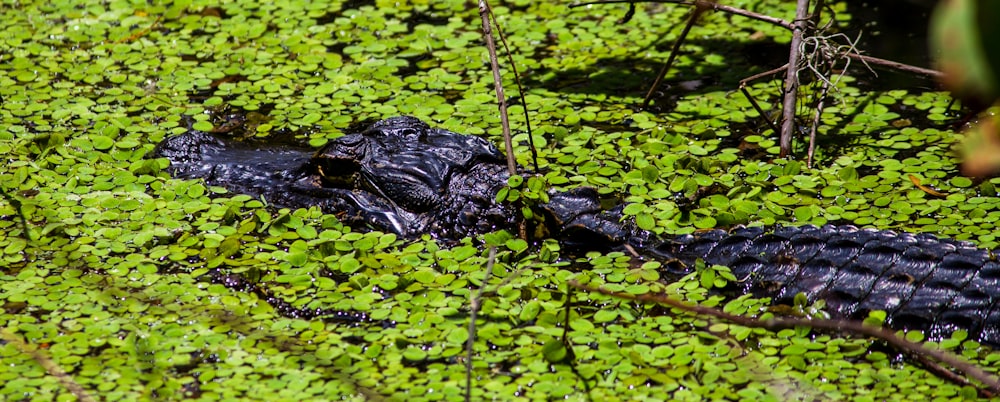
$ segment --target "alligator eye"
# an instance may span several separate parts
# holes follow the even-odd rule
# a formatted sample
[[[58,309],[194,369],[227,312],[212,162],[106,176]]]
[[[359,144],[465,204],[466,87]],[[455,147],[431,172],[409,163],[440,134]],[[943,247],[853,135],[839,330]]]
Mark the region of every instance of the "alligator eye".
[[[364,139],[361,135],[347,135],[334,139],[332,143],[325,148],[338,147],[355,147],[361,143]]]
[[[410,128],[406,128],[398,131],[398,134],[402,137],[406,138],[408,140],[419,140],[419,133],[416,129]]]

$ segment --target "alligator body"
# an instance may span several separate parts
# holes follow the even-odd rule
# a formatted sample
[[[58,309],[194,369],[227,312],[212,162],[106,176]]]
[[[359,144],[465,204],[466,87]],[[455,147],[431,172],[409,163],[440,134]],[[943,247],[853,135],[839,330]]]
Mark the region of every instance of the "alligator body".
[[[966,242],[938,238],[933,235],[858,228],[849,225],[778,227],[771,230],[760,228],[738,228],[730,231],[714,230],[669,239],[646,251],[667,261],[675,260],[689,266],[701,257],[706,263],[728,266],[737,278],[739,291],[773,299],[777,303],[792,304],[796,293],[804,293],[810,301],[824,300],[832,317],[863,319],[873,310],[887,311],[886,323],[891,327],[925,331],[931,339],[949,335],[956,329],[967,329],[973,338],[994,346],[1000,345],[1000,265],[994,253]]]
[[[810,301],[824,299],[835,317],[863,318],[871,310],[886,310],[888,324],[895,328],[919,329],[936,338],[964,328],[985,344],[1000,345],[1000,266],[991,252],[963,242],[927,235],[860,229],[851,226],[738,228],[731,231],[715,230],[665,239],[656,238],[621,219],[620,208],[602,210],[595,190],[581,187],[567,192],[550,193],[550,202],[541,207],[554,235],[574,245],[613,247],[629,244],[647,256],[680,263],[667,266],[691,267],[698,257],[711,264],[729,266],[739,279],[738,290],[789,304],[796,293],[805,293]],[[519,211],[494,199],[509,177],[499,149],[482,139],[433,128],[412,116],[382,120],[363,131],[337,138],[320,150],[225,140],[211,134],[193,131],[163,141],[153,155],[170,159],[170,173],[181,178],[203,178],[207,183],[261,198],[275,205],[294,208],[318,206],[353,227],[377,229],[411,237],[428,233],[440,238],[453,239],[500,229],[512,229]]]

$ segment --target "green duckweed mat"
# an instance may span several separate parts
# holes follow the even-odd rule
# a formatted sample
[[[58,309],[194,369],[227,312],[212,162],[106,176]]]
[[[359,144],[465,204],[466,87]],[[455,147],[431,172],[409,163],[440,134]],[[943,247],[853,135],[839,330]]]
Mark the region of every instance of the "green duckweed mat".
[[[445,245],[428,238],[408,242],[389,234],[356,232],[317,210],[277,210],[256,199],[165,174],[166,161],[142,158],[162,139],[193,127],[207,131],[228,108],[249,112],[258,137],[289,133],[317,147],[359,121],[408,114],[441,127],[500,141],[493,85],[475,2],[453,0],[313,2],[200,1],[5,1],[0,9],[0,184],[5,195],[0,204],[0,399],[14,401],[74,400],[73,383],[95,400],[455,400],[464,397],[469,298],[482,283],[488,259],[482,241],[501,246],[476,325],[471,390],[473,400],[975,400],[975,389],[953,384],[870,340],[787,330],[772,334],[566,288],[570,279],[636,294],[663,292],[733,312],[757,314],[767,302],[745,297],[726,301],[705,289],[724,280],[711,269],[671,283],[661,280],[657,262],[636,262],[619,252],[566,259],[555,241],[529,246],[502,233]],[[736,88],[740,78],[781,65],[788,32],[739,17],[711,14],[695,30],[650,112],[635,108],[665,58],[687,10],[671,5],[642,5],[630,23],[619,24],[627,5],[569,8],[567,2],[512,0],[494,5],[526,87],[521,94],[505,68],[520,163],[529,163],[522,105],[529,107],[544,180],[558,189],[589,185],[632,204],[625,210],[644,228],[666,235],[734,225],[842,223],[936,234],[996,247],[997,180],[973,181],[958,174],[950,96],[945,93],[904,88],[869,91],[853,76],[837,83],[837,101],[824,111],[815,165],[777,158],[776,139]],[[365,312],[373,323],[286,319],[257,297],[199,279],[211,270],[243,274],[296,306]],[[937,343],[996,373],[1000,355],[959,333]],[[792,1],[759,0],[728,2],[791,20]],[[781,84],[761,80],[748,89],[772,113]],[[943,193],[936,197],[916,187],[910,177]],[[843,3],[833,3],[841,21],[850,20]]]

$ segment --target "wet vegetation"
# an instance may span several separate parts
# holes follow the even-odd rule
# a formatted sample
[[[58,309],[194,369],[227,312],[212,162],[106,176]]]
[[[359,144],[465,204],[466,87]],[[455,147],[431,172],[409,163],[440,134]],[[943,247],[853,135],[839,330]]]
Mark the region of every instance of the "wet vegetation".
[[[501,144],[493,87],[475,4],[467,1],[219,2],[185,0],[173,2],[8,2],[0,11],[0,191],[0,361],[0,400],[32,400],[243,399],[283,400],[384,398],[406,400],[463,398],[470,297],[483,282],[490,244],[499,248],[477,320],[472,386],[474,399],[557,399],[949,400],[977,398],[975,387],[951,382],[878,342],[795,328],[772,333],[568,288],[569,280],[636,295],[660,293],[738,314],[763,315],[767,300],[715,296],[709,290],[734,279],[724,267],[707,267],[681,279],[665,281],[657,261],[638,261],[621,252],[571,255],[552,240],[531,244],[503,232],[448,243],[352,229],[317,209],[274,209],[264,201],[165,174],[165,160],[143,158],[163,138],[193,128],[225,133],[230,110],[248,112],[249,135],[320,146],[360,122],[406,114]],[[504,70],[519,163],[528,166],[527,134],[517,116],[530,109],[543,182],[558,189],[592,185],[610,199],[623,200],[640,227],[665,235],[736,225],[833,223],[938,234],[996,248],[1000,180],[963,178],[958,172],[959,110],[950,96],[930,83],[884,86],[862,69],[842,78],[832,92],[837,100],[824,109],[812,168],[797,159],[779,159],[775,135],[737,89],[739,79],[782,65],[780,47],[791,39],[787,30],[719,13],[708,14],[693,32],[649,110],[637,109],[688,9],[666,4],[643,4],[628,24],[618,24],[627,4],[570,9],[566,3],[512,0],[493,5],[525,84],[523,93],[512,87],[513,75]],[[958,332],[932,342],[996,373],[999,354]],[[748,89],[769,114],[781,102],[779,81],[754,82]],[[795,4],[776,0],[751,0],[731,4],[791,20]],[[352,311],[351,317],[287,318],[271,297],[300,308]],[[838,25],[855,22],[847,3],[834,2]],[[225,287],[236,274],[251,284]]]

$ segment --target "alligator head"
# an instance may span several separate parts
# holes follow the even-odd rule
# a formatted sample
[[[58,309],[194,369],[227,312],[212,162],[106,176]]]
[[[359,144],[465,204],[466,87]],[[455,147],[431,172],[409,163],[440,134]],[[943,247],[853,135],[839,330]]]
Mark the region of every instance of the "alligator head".
[[[314,154],[307,170],[320,188],[351,190],[360,207],[367,212],[367,219],[375,221],[380,229],[407,235],[430,233],[445,237],[462,237],[472,233],[483,232],[511,225],[514,211],[495,202],[496,192],[506,184],[508,176],[502,154],[494,145],[483,139],[430,127],[422,121],[413,117],[403,116],[379,121],[364,131],[339,137]]]
[[[412,237],[426,233],[445,238],[461,238],[471,234],[512,227],[517,210],[495,202],[496,192],[507,183],[508,174],[500,151],[486,140],[430,127],[421,120],[411,117],[395,117],[377,122],[363,131],[336,138],[319,150],[228,139],[195,130],[165,140],[154,150],[154,156],[168,158],[171,162],[170,173],[177,177],[203,179],[209,184],[261,198],[275,205],[294,208],[318,206],[326,212],[338,215],[344,223],[357,227],[367,227]]]

